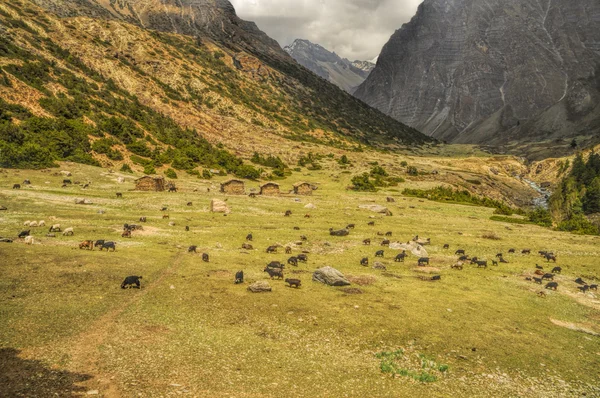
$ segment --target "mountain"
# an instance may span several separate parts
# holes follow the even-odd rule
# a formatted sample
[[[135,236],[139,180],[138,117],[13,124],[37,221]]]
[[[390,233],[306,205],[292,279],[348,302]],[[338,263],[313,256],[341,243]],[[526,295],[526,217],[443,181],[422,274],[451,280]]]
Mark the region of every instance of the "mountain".
[[[351,62],[344,58],[339,57],[335,52],[331,52],[319,45],[306,40],[297,39],[290,45],[285,47],[284,50],[301,65],[318,75],[348,92],[351,93],[365,80],[374,67],[374,65],[367,61],[357,61]]]
[[[431,139],[370,107],[299,65],[271,39],[253,24],[239,19],[230,3],[222,0],[124,0],[112,1],[74,0],[7,0],[0,3],[0,167],[47,167],[55,160],[68,160],[111,167],[125,166],[146,168],[161,167],[198,172],[197,167],[219,168],[236,174],[249,176],[255,174],[245,163],[254,153],[284,155],[294,162],[306,153],[297,149],[299,141],[357,151],[364,144],[388,148],[424,144]]]
[[[355,93],[358,98],[401,121],[439,139],[461,143],[504,144],[519,141],[547,141],[573,136],[594,136],[600,140],[600,3],[596,0],[486,0],[425,0],[411,21],[395,32],[383,49],[374,70]]]

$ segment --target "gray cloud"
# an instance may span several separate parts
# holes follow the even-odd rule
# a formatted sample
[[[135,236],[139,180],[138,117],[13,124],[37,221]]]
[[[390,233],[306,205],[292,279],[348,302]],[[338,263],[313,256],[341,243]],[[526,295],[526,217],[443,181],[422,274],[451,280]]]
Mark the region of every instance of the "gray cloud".
[[[413,16],[422,0],[230,0],[241,18],[256,22],[259,28],[275,39],[284,47],[298,38],[307,39],[351,60],[368,60],[376,57],[393,32]]]

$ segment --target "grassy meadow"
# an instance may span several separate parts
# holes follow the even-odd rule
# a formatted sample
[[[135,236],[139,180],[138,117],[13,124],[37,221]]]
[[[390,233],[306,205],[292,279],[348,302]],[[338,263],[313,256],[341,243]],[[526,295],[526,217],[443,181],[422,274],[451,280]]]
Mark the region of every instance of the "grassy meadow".
[[[600,238],[559,233],[543,227],[490,221],[494,209],[434,202],[401,196],[402,188],[427,185],[409,183],[370,194],[347,191],[351,175],[327,170],[296,173],[281,182],[281,197],[226,196],[218,192],[220,177],[206,182],[180,173],[177,193],[132,191],[134,176],[82,165],[64,164],[50,171],[4,170],[0,173],[0,204],[8,208],[0,213],[0,236],[15,238],[26,220],[45,220],[47,227],[31,228],[35,244],[0,242],[0,396],[80,396],[91,394],[107,397],[279,397],[563,397],[600,396],[600,300],[597,292],[579,293],[573,280],[579,276],[594,284],[600,277]],[[254,294],[246,289],[250,282],[269,279],[263,269],[270,260],[286,261],[289,255],[264,253],[272,244],[292,245],[294,255],[307,250],[309,262],[285,268],[284,276],[302,279],[301,289],[288,288],[283,281],[270,281],[273,292]],[[384,232],[393,231],[392,241],[406,242],[415,235],[432,238],[426,249],[431,259],[431,267],[417,267],[417,257],[410,255],[404,264],[392,261],[399,251],[386,248],[383,260],[373,257]],[[554,250],[563,269],[556,292],[524,280],[534,272],[536,262],[548,270],[554,267],[536,254],[538,250]],[[510,263],[481,269],[467,263],[462,271],[451,269],[458,247],[490,262],[501,251]],[[312,271],[329,264],[351,279],[352,288],[330,287],[311,281]],[[87,239],[116,240],[117,252],[79,250],[78,243]],[[287,194],[293,183],[304,179],[320,187],[309,197]],[[123,223],[137,223],[142,215],[149,220],[130,239],[120,237]],[[78,184],[61,189],[60,169],[72,171],[71,181],[93,182],[85,191]],[[45,237],[51,223],[74,228],[74,236]],[[226,199],[232,213],[226,215],[209,212],[211,198]],[[120,289],[120,284],[127,275],[142,275],[142,289]],[[348,237],[329,237],[328,228],[340,229],[350,223],[357,224]],[[358,208],[362,204],[388,205],[392,217]],[[254,234],[253,250],[241,250],[247,234]],[[243,269],[246,283],[234,285],[234,273]],[[17,191],[10,188],[27,178],[33,183]],[[86,198],[94,204],[77,205],[74,198]],[[375,260],[384,263],[386,270],[372,269]],[[361,257],[369,257],[369,268],[359,265]],[[198,254],[186,252],[189,245],[198,245]],[[210,263],[201,262],[201,252],[210,254]],[[169,219],[162,219],[162,206],[168,207]],[[532,255],[519,255],[521,248],[531,248]],[[308,241],[297,247],[300,235],[307,235]],[[423,280],[432,275],[442,275],[439,281]],[[372,246],[362,245],[364,238],[372,238]],[[247,191],[259,183],[246,182]],[[506,254],[514,246],[518,254]],[[396,199],[387,204],[386,195]]]

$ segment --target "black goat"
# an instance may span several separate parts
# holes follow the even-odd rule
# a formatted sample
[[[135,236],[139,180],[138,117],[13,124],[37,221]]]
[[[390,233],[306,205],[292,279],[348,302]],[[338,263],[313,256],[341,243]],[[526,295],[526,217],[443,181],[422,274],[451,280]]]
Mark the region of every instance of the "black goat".
[[[134,284],[136,288],[141,289],[141,284],[140,279],[142,279],[142,276],[129,276],[125,278],[121,285],[121,288],[124,289],[132,287],[133,287]]]

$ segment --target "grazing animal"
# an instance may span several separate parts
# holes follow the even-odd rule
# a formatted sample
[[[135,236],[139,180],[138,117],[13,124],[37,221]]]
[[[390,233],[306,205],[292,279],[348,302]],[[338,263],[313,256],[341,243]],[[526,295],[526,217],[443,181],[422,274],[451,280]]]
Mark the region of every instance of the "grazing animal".
[[[404,262],[404,261],[407,256],[406,252],[404,250],[403,252],[398,254],[395,258],[395,262]]]
[[[83,189],[87,189],[89,187],[89,183],[87,183],[83,185]]]
[[[26,231],[22,231],[18,234],[18,238],[25,238],[25,237],[30,235],[30,230],[24,230]]]
[[[375,222],[373,221],[371,221],[367,224],[370,226],[374,226],[375,224]]]
[[[345,236],[349,235],[349,231],[346,229],[338,230],[336,231],[332,229],[334,228],[330,228],[330,235],[333,236]]]
[[[29,179],[25,179],[23,182],[23,185],[30,185],[31,183]]]
[[[63,179],[63,184],[72,184],[72,181],[69,179]]]
[[[185,231],[189,231],[190,230],[189,226],[185,226]]]
[[[589,290],[589,286],[588,285],[584,285],[582,286],[578,286],[577,289],[581,291],[583,293],[584,293]]]
[[[546,273],[542,270],[535,270],[534,274],[537,275],[543,275]]]
[[[377,235],[380,236],[384,236],[384,233],[380,232],[377,232]]]
[[[94,244],[95,243],[91,240],[85,240],[79,244],[79,248],[81,249],[85,248],[89,250],[93,250]]]
[[[389,231],[385,233],[385,236],[390,237],[392,236],[392,232],[390,231]]]
[[[105,242],[105,240],[96,240],[95,245],[94,243],[94,247],[102,246]]]
[[[242,249],[249,250],[253,250],[253,246],[251,244],[243,243],[242,245]]]
[[[308,240],[306,236],[305,235],[301,235],[300,237],[301,241],[306,241]]]
[[[287,262],[289,265],[298,266],[298,258],[296,257],[291,257],[289,258],[288,258]]]
[[[558,284],[557,282],[550,282],[544,287],[547,289],[557,290]]]
[[[458,261],[468,261],[469,259],[467,255],[463,255],[459,257]]]
[[[543,280],[543,278],[541,278],[533,277],[534,282],[538,284],[542,284]]]
[[[193,203],[191,202],[187,202],[187,206],[193,206]]]
[[[30,235],[28,236],[26,236],[24,240],[24,243],[28,245],[32,245],[34,242],[34,237]]]
[[[348,224],[346,227],[346,229],[353,229],[355,228],[355,224]]]
[[[123,197],[121,192],[116,192],[116,197],[118,198],[122,198]]]
[[[72,227],[69,227],[64,230],[62,234],[64,235],[62,236],[72,236],[74,235],[74,231]]]
[[[168,192],[177,192],[177,188],[175,186],[171,186],[168,188]]]
[[[209,262],[209,255],[207,253],[203,253],[202,256],[202,261],[207,262]]]
[[[365,239],[364,241],[363,239],[363,244],[366,245],[370,245],[371,243],[371,239]]]
[[[588,284],[586,282],[581,279],[583,278],[578,277],[580,278],[578,278],[574,281],[578,284],[584,285]]]
[[[538,265],[537,263],[535,266],[536,269],[542,269],[543,271],[543,267]]]
[[[32,221],[25,221],[23,224],[23,226],[30,226],[31,222]]]
[[[248,241],[252,241],[253,240],[253,236],[252,233],[250,233],[246,236],[246,240]]]
[[[443,247],[443,249],[449,249],[450,245],[449,247],[449,244],[444,244]]]
[[[286,210],[284,216],[288,217],[292,215],[292,211],[290,210]]]
[[[289,278],[284,280],[285,283],[288,283],[288,286],[291,287],[299,288],[301,285],[301,281],[298,279],[291,279]]]
[[[115,250],[116,252],[116,242],[108,241],[109,242],[104,242],[100,248],[100,252],[101,251],[106,248],[107,252],[112,248],[114,253]]]
[[[188,247],[188,251],[189,253],[194,252],[192,253],[197,253],[197,247],[196,245],[192,245]]]
[[[492,266],[498,266],[498,261],[494,260],[492,260]]]
[[[476,260],[477,268],[487,268],[487,261],[482,260],[478,260],[477,262]]]
[[[163,206],[161,209],[161,211],[167,211],[168,207],[167,209],[167,206]]]
[[[362,258],[360,262],[360,265],[364,266],[368,266],[369,262],[367,257],[363,258]]]
[[[384,251],[382,250],[380,250],[375,253],[375,257],[384,257]]]
[[[427,257],[422,257],[418,259],[418,266],[424,266],[425,264],[429,265],[429,263],[430,259]]]
[[[275,277],[277,277],[279,279],[283,279],[284,275],[283,274],[283,270],[280,268],[272,268],[266,267],[263,271],[268,273],[271,279],[272,279]]]
[[[143,216],[144,217],[140,217],[139,220],[141,222],[147,222],[147,217]]]
[[[292,250],[292,248],[288,246],[286,246],[285,249],[285,253],[287,254],[291,254]]]
[[[552,261],[556,263],[557,260],[555,255],[551,254],[547,254],[545,257],[548,262],[552,260]]]
[[[523,249],[521,252],[521,254],[531,254],[531,249]]]
[[[237,271],[235,275],[235,279],[234,283],[237,284],[242,284],[244,281],[244,276],[243,271]]]
[[[251,198],[256,198],[257,197],[255,193],[250,193],[249,196]]]
[[[541,291],[537,293],[538,296],[544,298],[548,297],[547,296],[545,292],[543,291]]]
[[[121,285],[121,288],[124,289],[133,287],[135,285],[136,288],[141,289],[141,284],[140,279],[142,279],[142,276],[127,276]]]
[[[478,259],[477,257],[473,257],[471,260],[471,264],[475,264],[478,260]]]
[[[308,258],[306,254],[301,254],[297,255],[298,262],[299,261],[306,263],[308,260]]]
[[[61,188],[66,188],[67,186],[67,184],[63,184],[62,183]]]
[[[55,224],[50,227],[49,232],[61,232],[61,228],[60,224]]]
[[[452,265],[451,268],[454,269],[462,270],[463,268],[463,262],[460,261],[458,262],[457,263]]]
[[[44,220],[40,220],[38,224],[39,227],[42,227],[46,225]]]
[[[532,281],[532,278],[530,277],[525,277],[525,280],[528,281]]]
[[[554,273],[561,273],[562,269],[561,267],[557,266],[558,267],[554,267],[551,272]]]
[[[284,264],[278,261],[272,261],[266,265],[268,266],[266,267],[271,268],[278,268],[282,269],[285,268]]]
[[[380,245],[383,246],[388,246],[388,248],[390,244],[390,240],[386,240],[388,239],[384,240],[383,240]]]
[[[498,258],[499,258],[503,257],[503,253],[497,253],[495,257]]]
[[[593,285],[589,285],[589,290],[592,290],[597,291],[597,289],[598,285],[596,284],[591,284]]]
[[[502,257],[499,259],[500,264],[501,263],[510,263]]]
[[[293,229],[295,230],[299,230],[301,229],[297,226],[294,226]]]
[[[542,278],[543,279],[553,280],[554,276],[554,274],[548,273],[547,273],[543,275]]]
[[[168,214],[165,214],[161,217],[164,219],[169,219],[170,218]]]
[[[38,225],[37,221],[31,221],[29,225],[31,227],[37,227]]]
[[[441,280],[441,275],[434,275],[436,276],[432,276],[431,279],[432,281]]]
[[[127,229],[122,232],[122,237],[126,237],[131,238],[131,230],[129,229]]]
[[[546,251],[538,251],[538,254],[542,256],[543,257],[544,257],[549,253]]]
[[[311,218],[311,215],[310,214],[306,214],[305,213],[304,218],[308,218],[306,219]]]
[[[515,249],[514,248],[510,248],[508,251],[509,255],[511,253],[515,253]]]
[[[269,246],[266,250],[267,253],[277,253],[277,246]]]
[[[21,187],[21,185],[19,184],[14,184],[12,188],[13,189],[20,189]]]
[[[455,255],[465,255],[465,250],[463,249],[459,249],[455,251]]]

